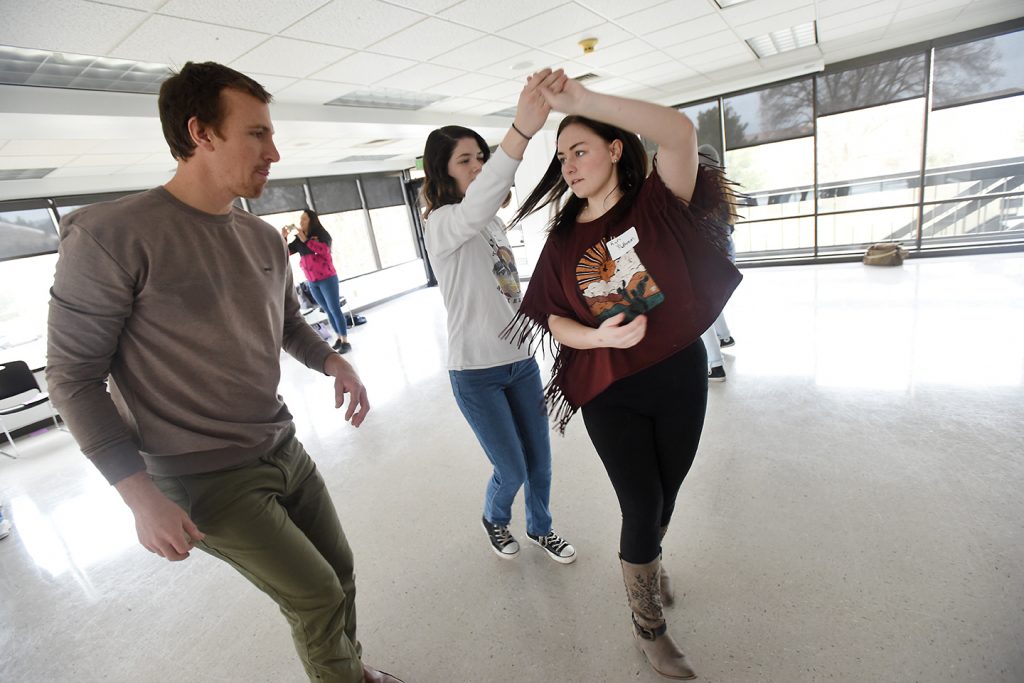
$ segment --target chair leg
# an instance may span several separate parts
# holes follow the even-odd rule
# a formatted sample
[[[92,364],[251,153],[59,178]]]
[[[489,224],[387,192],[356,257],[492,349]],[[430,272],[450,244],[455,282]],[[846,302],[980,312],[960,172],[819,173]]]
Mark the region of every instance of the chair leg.
[[[20,454],[14,441],[4,422],[0,419],[0,427],[2,427],[7,439],[10,444],[13,451],[14,451],[14,455],[0,449],[0,454],[16,460]]]
[[[58,416],[56,412],[53,408],[52,404],[48,403],[49,408],[51,413],[51,417],[55,425],[58,430],[67,432],[67,429],[62,426],[58,421]]]

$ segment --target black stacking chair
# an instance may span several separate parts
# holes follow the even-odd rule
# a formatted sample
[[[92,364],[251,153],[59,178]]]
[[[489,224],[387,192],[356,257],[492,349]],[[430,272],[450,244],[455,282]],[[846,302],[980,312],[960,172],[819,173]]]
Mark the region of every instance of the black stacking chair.
[[[23,402],[6,407],[0,408],[0,424],[13,451],[13,455],[0,449],[0,454],[17,460],[19,452],[3,418],[46,403],[49,407],[54,424],[60,429],[57,416],[49,399],[48,393],[42,391],[37,382],[34,375],[26,363],[22,361],[13,361],[0,365],[0,402],[30,392],[35,393],[24,398]]]

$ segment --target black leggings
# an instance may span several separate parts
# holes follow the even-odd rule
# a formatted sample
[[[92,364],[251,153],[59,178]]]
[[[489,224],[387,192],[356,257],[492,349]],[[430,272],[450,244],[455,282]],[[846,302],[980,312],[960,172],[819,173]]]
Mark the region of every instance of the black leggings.
[[[698,339],[688,347],[651,367],[616,382],[581,409],[588,433],[606,469],[619,501],[623,521],[620,538],[620,552],[622,559],[634,564],[645,564],[657,558],[661,552],[659,530],[671,520],[678,491],[694,460],[703,426],[707,401],[707,357],[702,341]]]

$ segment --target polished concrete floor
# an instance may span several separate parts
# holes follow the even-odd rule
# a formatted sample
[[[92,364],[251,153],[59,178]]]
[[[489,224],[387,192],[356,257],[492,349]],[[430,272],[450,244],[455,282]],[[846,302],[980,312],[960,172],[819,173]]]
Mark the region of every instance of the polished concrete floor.
[[[726,314],[738,343],[726,352],[727,383],[712,385],[707,423],[697,463],[685,483],[664,553],[682,596],[668,614],[671,629],[705,682],[893,681],[1024,682],[1024,254],[915,260],[893,270],[853,264],[749,269]],[[359,629],[366,660],[413,683],[658,681],[632,642],[616,556],[619,515],[613,493],[578,418],[554,445],[553,509],[556,528],[577,545],[579,562],[561,567],[530,545],[512,562],[493,557],[478,522],[488,467],[452,398],[443,366],[444,315],[437,289],[421,290],[366,312],[370,323],[352,331],[352,355],[369,388],[374,410],[359,431],[347,426],[332,408],[330,382],[286,359],[283,389],[303,439],[329,484],[357,558]],[[170,564],[138,547],[130,514],[63,432],[21,438],[22,460],[0,459],[0,494],[16,529],[0,546],[0,682],[303,681],[284,620],[270,601],[219,562],[197,552],[186,562]],[[520,505],[512,530],[524,534]]]

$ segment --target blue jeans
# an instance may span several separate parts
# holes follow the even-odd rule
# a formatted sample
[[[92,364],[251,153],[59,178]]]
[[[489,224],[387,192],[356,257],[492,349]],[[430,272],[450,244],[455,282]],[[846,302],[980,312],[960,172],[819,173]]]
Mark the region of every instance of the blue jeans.
[[[552,530],[549,503],[552,468],[548,424],[539,369],[535,360],[530,359],[486,369],[448,371],[457,404],[476,435],[494,469],[486,488],[483,516],[492,524],[507,525],[511,520],[511,505],[520,488],[525,486],[525,500],[527,531],[532,536],[544,536]]]
[[[347,337],[347,326],[345,317],[341,310],[340,303],[339,278],[335,275],[321,280],[308,282],[311,293],[319,306],[327,313],[331,326],[340,337]]]

